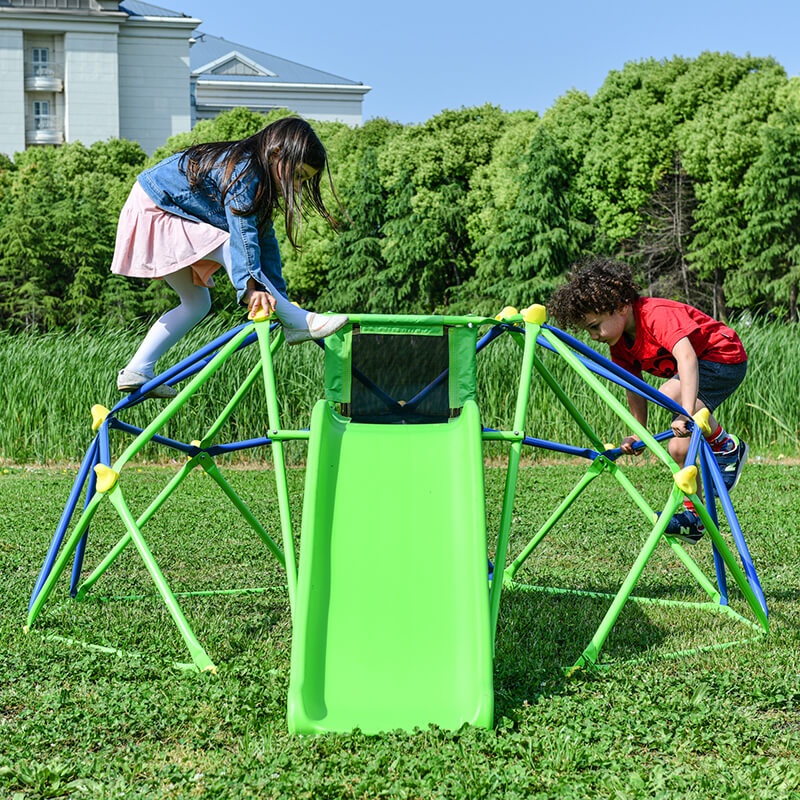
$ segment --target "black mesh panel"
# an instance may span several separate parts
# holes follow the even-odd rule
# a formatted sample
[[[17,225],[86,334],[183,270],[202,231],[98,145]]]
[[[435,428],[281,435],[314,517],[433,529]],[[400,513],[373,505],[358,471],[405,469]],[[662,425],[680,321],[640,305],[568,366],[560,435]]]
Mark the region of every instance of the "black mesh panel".
[[[446,332],[442,336],[409,335],[360,334],[354,332],[352,343],[352,379],[351,402],[341,410],[355,422],[393,424],[412,424],[445,422],[451,415],[447,374],[435,388],[425,393],[425,397],[414,402],[414,398],[448,370],[449,364],[448,338]]]

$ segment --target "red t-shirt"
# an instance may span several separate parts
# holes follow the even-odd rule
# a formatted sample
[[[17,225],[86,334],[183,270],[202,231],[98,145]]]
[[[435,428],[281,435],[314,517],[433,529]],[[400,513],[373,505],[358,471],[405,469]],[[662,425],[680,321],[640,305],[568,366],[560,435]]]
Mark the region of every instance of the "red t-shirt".
[[[636,327],[636,338],[630,346],[626,343],[624,334],[610,350],[612,361],[640,378],[643,371],[660,377],[671,378],[677,373],[677,363],[671,352],[677,342],[687,336],[699,359],[719,363],[734,364],[746,361],[747,356],[741,341],[735,331],[693,307],[679,302],[658,298],[638,298],[633,304]]]

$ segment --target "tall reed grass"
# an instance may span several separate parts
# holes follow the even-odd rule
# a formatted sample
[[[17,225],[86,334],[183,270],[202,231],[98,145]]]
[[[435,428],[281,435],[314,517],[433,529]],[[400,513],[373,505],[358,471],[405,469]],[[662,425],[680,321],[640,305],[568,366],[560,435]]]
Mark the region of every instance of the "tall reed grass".
[[[0,459],[7,463],[49,463],[80,460],[92,437],[89,408],[97,402],[110,407],[120,398],[115,386],[115,374],[135,350],[144,333],[145,328],[121,331],[102,329],[40,335],[0,333],[0,401],[5,417],[0,429]],[[796,456],[800,454],[800,333],[796,326],[773,323],[737,324],[749,356],[749,373],[743,385],[721,408],[718,416],[725,427],[747,439],[754,454]],[[283,427],[306,428],[313,405],[323,392],[322,349],[310,344],[280,350],[276,359],[276,378]],[[512,422],[519,378],[520,350],[504,336],[481,353],[478,359],[478,397],[485,426],[508,429]],[[256,347],[241,351],[172,419],[163,434],[185,441],[200,438],[256,362]],[[544,351],[541,358],[603,441],[619,442],[626,432],[622,423],[572,371],[554,355]],[[526,432],[538,438],[585,446],[587,442],[545,384],[534,376]],[[219,441],[235,441],[265,435],[267,415],[262,385],[257,384],[220,434]],[[163,368],[185,357],[224,331],[226,323],[212,317],[186,336],[164,360]],[[150,400],[125,413],[124,420],[143,428],[165,401]],[[169,460],[175,453],[154,445],[142,450],[142,460]],[[664,410],[654,409],[649,426],[654,430],[666,429],[670,422]],[[269,458],[264,450],[251,450],[228,458],[247,461]],[[289,460],[298,461],[304,457],[304,445],[298,443],[288,446]],[[486,448],[488,456],[505,451],[500,444]],[[115,444],[128,444],[128,435],[115,433]],[[624,402],[624,391],[612,386],[614,393]]]

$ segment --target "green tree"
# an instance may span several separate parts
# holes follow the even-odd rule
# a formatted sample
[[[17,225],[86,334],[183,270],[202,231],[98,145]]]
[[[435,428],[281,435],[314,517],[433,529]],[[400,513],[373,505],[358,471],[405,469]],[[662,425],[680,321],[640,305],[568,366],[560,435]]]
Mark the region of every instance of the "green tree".
[[[776,92],[786,84],[785,71],[771,59],[741,58],[728,57],[725,61],[727,80],[724,86],[731,87],[700,108],[692,121],[682,128],[680,139],[684,167],[695,180],[695,189],[698,205],[695,214],[694,236],[689,257],[699,277],[712,282],[714,289],[709,307],[713,315],[723,317],[726,313],[726,303],[723,292],[742,261],[741,233],[747,224],[740,196],[740,189],[747,171],[760,154],[761,146],[759,132],[776,107]]]
[[[95,143],[88,149],[78,142],[56,149],[31,149],[18,155],[15,169],[7,173],[2,184],[0,228],[0,317],[6,327],[31,329],[65,327],[100,318],[103,310],[103,292],[113,251],[118,214],[137,172],[145,161],[145,155],[137,143],[113,141]],[[129,308],[129,319],[135,317],[139,308]]]
[[[746,263],[732,274],[727,286],[731,302],[740,307],[762,305],[776,309],[786,309],[789,319],[798,322],[798,286],[800,282],[800,111],[777,112],[761,130],[762,151],[746,174],[742,196],[747,223],[742,233],[742,248]]]
[[[470,198],[473,179],[480,168],[490,163],[494,144],[503,131],[508,116],[498,108],[487,105],[482,107],[443,112],[422,125],[408,126],[392,138],[379,156],[379,163],[387,195],[387,219],[383,228],[382,253],[389,267],[387,274],[396,288],[398,311],[431,311],[445,306],[451,296],[474,273],[474,244],[471,239],[467,222],[473,209]]]
[[[351,219],[343,224],[343,228],[334,245],[331,266],[327,273],[327,284],[319,302],[322,308],[340,309],[359,313],[381,313],[394,304],[394,291],[386,273],[387,265],[381,250],[381,242],[384,237],[382,229],[385,216],[385,194],[379,177],[376,151],[370,147],[364,153],[359,180],[349,188],[347,206]]]
[[[518,192],[513,206],[501,215],[501,224],[486,247],[486,258],[475,278],[483,294],[493,299],[493,305],[503,304],[522,305],[545,301],[581,250],[581,245],[589,233],[589,227],[575,219],[572,213],[571,181],[568,159],[544,126],[539,126],[522,158],[525,165],[518,182]]]

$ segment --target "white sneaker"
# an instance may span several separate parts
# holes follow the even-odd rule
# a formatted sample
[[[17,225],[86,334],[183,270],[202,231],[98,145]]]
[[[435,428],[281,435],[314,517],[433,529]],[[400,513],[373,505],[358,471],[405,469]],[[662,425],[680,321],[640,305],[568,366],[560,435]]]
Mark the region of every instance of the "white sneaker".
[[[349,316],[342,314],[320,314],[310,311],[306,316],[307,329],[296,329],[284,327],[284,335],[288,344],[293,345],[306,341],[323,339],[339,330],[349,321]]]
[[[133,392],[149,381],[155,376],[149,376],[137,371],[124,368],[118,373],[117,382],[117,387],[119,391],[126,392]],[[162,384],[157,386],[147,393],[146,397],[165,398],[173,398],[178,394],[177,390],[173,387],[166,384]]]

